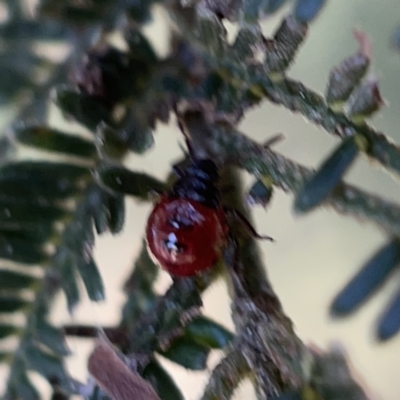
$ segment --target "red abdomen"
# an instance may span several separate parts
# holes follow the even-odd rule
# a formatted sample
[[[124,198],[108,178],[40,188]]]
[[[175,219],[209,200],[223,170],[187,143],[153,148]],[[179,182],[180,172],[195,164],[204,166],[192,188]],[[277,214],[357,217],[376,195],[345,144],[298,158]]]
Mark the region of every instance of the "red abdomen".
[[[186,198],[180,198],[164,196],[156,205],[149,217],[146,230],[146,239],[151,252],[159,264],[171,274],[178,276],[191,276],[213,266],[220,257],[227,240],[228,228],[224,211],[220,206],[214,208],[194,200]]]

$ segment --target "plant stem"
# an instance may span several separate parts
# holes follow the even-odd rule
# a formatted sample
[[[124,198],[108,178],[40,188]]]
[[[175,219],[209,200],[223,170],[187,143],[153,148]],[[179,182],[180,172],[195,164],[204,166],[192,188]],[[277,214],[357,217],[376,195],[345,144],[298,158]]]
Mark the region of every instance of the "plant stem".
[[[342,113],[334,112],[327,103],[324,97],[318,94],[299,82],[286,78],[285,71],[281,71],[277,79],[271,79],[269,72],[265,63],[248,64],[242,57],[236,57],[234,46],[228,43],[227,35],[219,18],[209,18],[213,13],[210,9],[206,16],[199,13],[199,8],[193,7],[185,8],[185,14],[177,1],[171,9],[172,13],[179,23],[183,36],[189,37],[192,42],[196,42],[202,46],[204,51],[204,57],[207,58],[226,83],[236,87],[238,92],[247,90],[252,99],[246,105],[241,105],[239,115],[243,115],[243,111],[257,103],[265,96],[272,103],[281,105],[294,112],[299,112],[310,121],[324,128],[327,132],[343,138],[357,134],[363,135],[369,141],[369,146],[366,152],[368,156],[376,160],[384,167],[400,175],[400,148],[393,143],[382,133],[375,130],[365,122],[357,124]],[[241,54],[252,54],[252,47],[256,38],[261,39],[260,33],[257,33],[252,40],[242,43]],[[208,27],[207,34],[199,34],[203,23],[206,23]],[[251,26],[255,32],[259,32],[258,22]],[[221,52],[216,51],[220,48],[225,49]],[[216,108],[220,111],[218,103]]]
[[[234,391],[240,383],[250,372],[249,366],[245,358],[241,352],[236,349],[231,349],[228,353],[214,370],[209,380],[202,397],[201,400],[229,400],[232,396]]]
[[[313,366],[319,361],[318,356],[305,346],[295,333],[292,322],[285,314],[278,298],[269,281],[254,238],[250,237],[245,229],[241,229],[227,247],[224,259],[228,271],[230,291],[232,299],[232,315],[236,329],[236,338],[230,351],[213,372],[205,391],[202,400],[229,399],[240,380],[249,376],[254,383],[258,399],[267,399],[291,392],[300,394],[312,379]],[[244,214],[246,218],[250,218],[248,209],[244,206],[239,173],[231,168],[224,168],[222,174],[223,183],[235,189],[225,195],[224,200],[232,207]],[[224,153],[220,144],[207,134],[206,126],[193,125],[194,120],[186,117],[185,121],[192,142],[197,151],[207,153],[210,149]],[[354,383],[347,369],[335,370],[339,377],[342,372],[346,370],[346,381],[362,400],[367,398],[359,387]],[[345,396],[348,388],[340,387],[334,394],[326,396],[327,399],[345,398],[336,396]],[[326,356],[325,369],[331,371],[331,359]],[[327,374],[322,379],[329,382],[336,378]]]
[[[301,83],[287,78],[280,81],[273,81],[264,74],[253,82],[263,90],[266,97],[273,103],[281,105],[292,111],[300,113],[310,121],[322,127],[329,133],[343,138],[354,135],[358,133],[363,135],[369,142],[369,146],[367,153],[370,157],[378,161],[383,166],[400,175],[400,148],[393,143],[382,133],[375,130],[366,123],[361,124],[357,124],[353,122],[343,114],[334,112],[327,104],[324,98]]]
[[[138,354],[151,357],[153,352],[159,349],[167,349],[173,340],[181,335],[183,327],[195,317],[199,315],[202,304],[200,294],[208,285],[211,279],[209,274],[206,274],[198,278],[177,278],[165,294],[157,298],[147,312],[143,313],[139,320],[128,333],[130,338],[129,353]]]
[[[259,252],[255,239],[241,229],[239,239],[235,239],[235,243],[231,243],[226,252],[225,259],[231,287],[232,305],[232,314],[237,332],[237,339],[234,344],[235,349],[243,354],[254,377],[256,389],[259,398],[263,399],[278,395],[285,390],[301,387],[305,381],[305,374],[302,363],[307,354],[307,350],[295,333],[291,321],[285,314],[278,298],[274,292],[266,274],[266,269]],[[229,204],[243,213],[246,218],[250,218],[249,210],[243,205],[243,195],[240,177],[237,172],[229,168],[225,174],[225,183],[229,175],[230,182],[235,182],[235,190],[230,195]]]
[[[226,123],[216,123],[207,121],[203,113],[199,111],[187,111],[183,116],[183,120],[187,128],[189,136],[193,143],[194,148],[198,147],[213,157],[222,164],[229,162],[242,168],[253,174],[258,178],[268,176],[275,185],[286,191],[297,192],[312,175],[314,171],[290,160],[280,154],[262,146],[243,135],[232,126]],[[360,220],[368,220],[383,228],[388,234],[400,235],[400,205],[391,202],[353,186],[342,182],[335,189],[323,204],[330,206],[340,213],[354,217]]]

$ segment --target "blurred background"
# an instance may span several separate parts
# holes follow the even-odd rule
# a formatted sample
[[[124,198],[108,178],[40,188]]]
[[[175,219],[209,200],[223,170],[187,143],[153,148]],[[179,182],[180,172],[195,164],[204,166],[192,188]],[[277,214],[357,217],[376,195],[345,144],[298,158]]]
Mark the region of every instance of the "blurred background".
[[[372,400],[398,400],[400,396],[400,334],[386,344],[378,344],[374,337],[374,327],[380,312],[396,289],[399,279],[393,278],[381,292],[351,317],[340,321],[329,318],[328,308],[333,298],[358,269],[385,241],[385,235],[374,225],[343,217],[328,209],[319,209],[303,217],[296,217],[292,210],[293,197],[277,190],[267,210],[255,206],[253,215],[257,231],[275,237],[276,243],[260,242],[260,247],[265,259],[268,275],[289,317],[293,320],[298,334],[304,342],[325,349],[338,344],[345,350],[356,377],[368,391]],[[375,127],[393,138],[396,143],[400,143],[400,53],[391,48],[390,41],[400,22],[400,2],[388,0],[378,1],[359,0],[345,1],[329,1],[320,16],[312,23],[308,37],[288,75],[319,92],[324,92],[330,69],[358,49],[352,33],[354,28],[362,29],[373,43],[373,59],[371,72],[377,76],[386,105],[371,122]],[[151,204],[140,204],[127,199],[127,221],[123,233],[115,237],[105,235],[97,240],[95,255],[106,285],[107,302],[95,305],[85,300],[73,316],[68,315],[64,297],[59,295],[52,317],[58,324],[80,323],[106,325],[118,322],[124,298],[121,288],[131,270],[134,260],[140,249],[146,220],[151,208]],[[306,122],[301,116],[290,114],[286,109],[264,102],[245,116],[238,129],[261,143],[279,131],[287,135],[284,141],[275,146],[275,150],[309,167],[315,167],[330,153],[339,141],[320,129]],[[171,164],[183,154],[178,145],[183,141],[173,120],[170,125],[158,125],[155,135],[156,145],[143,158],[133,154],[128,160],[128,167],[149,172],[162,179],[168,174]],[[400,186],[386,173],[364,159],[360,159],[346,177],[347,181],[388,199],[400,202]],[[217,283],[204,294],[205,313],[233,329],[230,314],[229,299],[223,281]],[[164,365],[174,369],[174,376],[187,400],[200,398],[208,374],[187,371],[163,360]],[[68,341],[74,354],[68,360],[69,369],[76,378],[87,379],[85,361],[92,348],[90,341],[72,339]],[[155,22],[145,30],[160,53],[166,52],[168,24],[161,9],[155,8]],[[264,33],[269,36],[277,27],[288,9],[284,9],[263,24]],[[236,394],[237,399],[255,399],[250,384],[243,383]],[[54,108],[51,122],[75,131],[78,126],[66,124]],[[163,271],[157,284],[161,293],[171,284],[168,275]],[[245,186],[248,190],[255,179],[244,174]],[[218,361],[220,354],[214,354],[210,361],[209,372]],[[46,386],[39,376],[34,376],[43,388],[44,398],[48,398]],[[229,26],[234,36],[235,26]]]

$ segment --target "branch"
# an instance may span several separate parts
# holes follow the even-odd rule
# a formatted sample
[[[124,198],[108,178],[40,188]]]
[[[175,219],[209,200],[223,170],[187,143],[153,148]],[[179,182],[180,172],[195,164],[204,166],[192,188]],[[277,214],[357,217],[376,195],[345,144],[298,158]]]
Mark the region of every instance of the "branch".
[[[294,112],[299,112],[310,121],[324,128],[327,132],[343,138],[360,133],[369,141],[369,147],[367,153],[370,157],[376,160],[383,166],[391,170],[397,174],[400,174],[400,148],[393,143],[382,133],[375,130],[366,123],[361,125],[353,122],[343,114],[334,112],[326,103],[324,98],[306,87],[302,83],[286,78],[278,82],[272,80],[265,74],[263,74],[252,82],[261,88],[266,96],[272,103],[282,105],[286,108]]]
[[[312,175],[314,171],[290,160],[280,154],[262,146],[243,135],[232,126],[226,123],[215,123],[209,115],[205,116],[201,111],[187,111],[182,114],[182,119],[185,124],[194,148],[200,148],[207,154],[211,155],[222,163],[230,162],[253,174],[258,178],[265,176],[270,177],[275,185],[286,191],[297,192]],[[369,220],[382,228],[389,234],[400,235],[400,205],[383,199],[351,185],[341,182],[323,204],[328,205],[343,215],[348,215],[363,220]]]
[[[206,274],[197,278],[177,278],[168,290],[163,296],[159,296],[149,310],[143,314],[139,320],[129,332],[130,343],[128,352],[145,356],[151,356],[153,352],[159,349],[167,349],[173,340],[181,335],[183,327],[195,317],[199,315],[202,304],[200,293],[210,284],[211,274]]]
[[[239,106],[237,112],[238,116],[242,116],[244,109],[258,103],[265,95],[272,103],[281,105],[294,112],[299,112],[310,121],[322,127],[328,132],[343,138],[360,133],[369,141],[369,146],[366,152],[368,156],[378,161],[381,165],[400,175],[400,148],[391,142],[387,136],[375,130],[366,123],[357,124],[341,113],[334,112],[328,105],[325,98],[298,82],[285,77],[286,70],[293,61],[298,48],[305,39],[307,30],[307,24],[296,24],[288,30],[286,25],[287,19],[283,21],[271,43],[275,43],[278,48],[283,45],[282,51],[276,54],[269,48],[262,45],[265,41],[257,21],[240,27],[243,34],[242,41],[239,33],[233,45],[229,44],[224,26],[222,22],[211,9],[200,7],[182,9],[179,4],[175,4],[172,10],[184,37],[189,37],[192,42],[200,44],[204,51],[205,57],[219,74],[226,84],[231,84],[237,95],[241,92],[246,94],[247,101]],[[285,56],[290,57],[275,71],[269,70],[268,62],[276,57],[282,61],[285,60]],[[257,62],[248,55],[254,54],[257,48],[266,58],[264,62]],[[284,43],[279,42],[277,35],[284,35]],[[219,112],[224,109],[224,104],[216,104]],[[291,44],[293,48],[284,47]]]
[[[232,398],[234,391],[240,383],[250,372],[250,368],[241,351],[236,349],[231,349],[228,353],[214,370],[209,380],[202,397],[201,400],[228,400]]]
[[[301,387],[305,382],[305,372],[302,365],[308,351],[294,332],[292,322],[285,314],[278,298],[274,292],[266,274],[266,270],[254,239],[240,230],[240,239],[236,236],[235,243],[230,244],[225,253],[225,263],[227,267],[232,290],[232,315],[237,333],[237,338],[234,343],[234,348],[242,353],[248,365],[255,382],[258,398],[263,399],[278,395],[288,389]],[[235,192],[230,194],[229,205],[242,212],[246,217],[250,219],[249,210],[244,207],[240,178],[236,172],[230,169],[225,172],[225,176],[230,176],[230,181],[235,183]]]
[[[296,335],[291,321],[285,314],[278,299],[269,282],[254,239],[240,231],[241,240],[236,236],[235,243],[231,242],[225,253],[225,260],[232,289],[232,313],[237,332],[237,336],[229,353],[214,370],[202,400],[220,399],[227,400],[231,398],[233,392],[240,380],[249,375],[255,383],[258,399],[268,399],[291,393],[299,394],[312,387],[315,396],[330,400],[346,397],[350,390],[354,399],[367,400],[366,395],[351,377],[345,361],[341,356],[322,355],[306,347]],[[237,208],[249,218],[249,213],[243,206],[240,179],[234,171],[226,169],[224,182],[230,181],[235,183],[235,193],[230,193],[229,202],[230,206]],[[333,387],[334,382],[339,383]],[[333,391],[327,389],[334,387]]]

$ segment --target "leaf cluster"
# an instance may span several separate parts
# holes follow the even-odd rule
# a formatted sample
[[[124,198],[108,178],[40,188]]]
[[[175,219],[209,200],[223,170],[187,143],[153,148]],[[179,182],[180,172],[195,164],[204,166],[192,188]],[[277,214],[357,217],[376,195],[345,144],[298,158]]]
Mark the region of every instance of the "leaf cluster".
[[[123,229],[126,196],[142,201],[151,200],[151,194],[164,191],[169,184],[141,172],[128,170],[122,163],[130,151],[142,155],[154,145],[153,130],[158,122],[167,122],[172,113],[176,115],[195,152],[214,158],[218,164],[232,164],[253,173],[257,179],[248,196],[254,203],[268,204],[275,186],[295,193],[295,209],[303,214],[324,203],[345,214],[371,220],[388,232],[388,241],[334,301],[333,312],[346,315],[365,301],[390,275],[399,264],[400,206],[343,183],[343,177],[358,156],[368,156],[396,174],[400,171],[400,149],[368,124],[367,119],[383,105],[377,83],[366,78],[370,60],[369,42],[359,33],[360,50],[332,69],[324,97],[285,76],[324,1],[299,0],[290,5],[290,11],[272,38],[264,37],[258,21],[282,9],[288,2],[271,0],[161,1],[175,23],[168,55],[160,58],[140,28],[151,19],[152,1],[129,0],[85,2],[39,0],[35,19],[29,15],[24,0],[7,1],[8,20],[1,23],[0,86],[2,103],[15,101],[23,91],[28,93],[16,122],[8,130],[8,147],[28,146],[53,156],[38,161],[3,158],[0,168],[0,295],[0,338],[17,337],[17,350],[0,352],[0,361],[10,364],[5,399],[37,399],[41,396],[29,379],[31,369],[45,377],[53,389],[53,398],[66,398],[75,393],[94,400],[110,398],[97,384],[90,389],[70,376],[63,363],[69,353],[64,336],[95,337],[99,331],[93,326],[53,327],[48,317],[55,295],[62,289],[71,313],[79,302],[81,281],[91,301],[105,299],[103,283],[93,253],[96,236],[108,231],[115,235]],[[328,371],[334,357],[314,355],[298,340],[265,276],[252,241],[245,241],[239,245],[243,255],[238,265],[228,255],[215,271],[193,278],[175,280],[165,295],[157,295],[153,286],[159,271],[144,247],[125,286],[126,300],[118,325],[103,328],[106,338],[136,365],[136,371],[152,384],[162,400],[184,398],[172,378],[158,361],[159,355],[191,370],[205,370],[210,351],[225,348],[227,355],[213,373],[203,399],[229,399],[239,381],[246,376],[253,378],[259,398],[308,398],[321,395],[333,400],[347,391],[365,400],[362,390],[349,379],[329,392]],[[271,141],[263,146],[248,139],[234,128],[248,109],[266,99],[299,113],[344,140],[316,171],[311,171],[271,150]],[[201,314],[201,293],[220,275],[225,270],[233,288],[232,300],[236,335]],[[53,100],[65,117],[81,125],[87,135],[67,132],[47,124],[49,89]],[[400,331],[399,299],[397,295],[379,322],[379,339],[386,340]],[[71,56],[60,62],[48,60],[35,51],[37,43],[51,41],[72,46]],[[239,31],[232,44],[228,42],[224,20],[239,22]],[[336,376],[349,377],[344,361],[338,356]],[[125,43],[123,49],[113,45],[110,36],[117,32]],[[303,360],[311,356],[314,372],[304,371]],[[22,325],[7,317],[18,313],[25,317]]]

